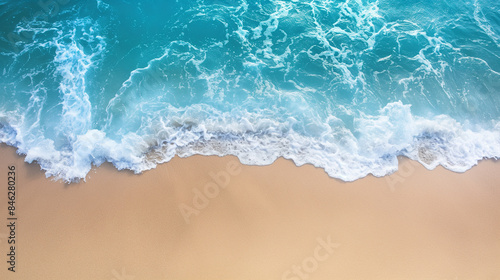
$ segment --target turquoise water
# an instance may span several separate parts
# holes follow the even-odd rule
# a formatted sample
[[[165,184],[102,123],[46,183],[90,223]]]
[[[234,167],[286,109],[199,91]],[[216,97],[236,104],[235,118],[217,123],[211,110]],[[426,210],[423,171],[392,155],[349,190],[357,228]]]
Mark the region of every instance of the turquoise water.
[[[467,171],[482,158],[500,158],[500,1],[439,0],[401,1],[395,0],[221,1],[89,1],[8,1],[0,1],[0,141],[16,147],[28,162],[37,162],[48,175],[70,182],[85,178],[91,167],[109,161],[119,169],[129,169],[138,173],[153,168],[175,156],[235,154],[245,164],[268,165],[279,157],[291,158],[298,166],[309,163],[322,168],[332,177],[350,181],[372,174],[380,177],[397,170],[397,155],[417,160],[430,169],[440,165],[457,172]]]

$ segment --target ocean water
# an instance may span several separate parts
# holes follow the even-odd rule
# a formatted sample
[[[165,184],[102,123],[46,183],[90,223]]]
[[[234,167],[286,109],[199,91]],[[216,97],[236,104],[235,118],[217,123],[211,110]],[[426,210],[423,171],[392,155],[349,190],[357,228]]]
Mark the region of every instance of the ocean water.
[[[281,157],[293,160],[297,165],[310,164],[323,168],[331,177],[352,181],[370,174],[381,176],[397,171],[397,156],[405,156],[418,161],[431,170],[439,165],[457,172],[464,172],[483,158],[500,158],[500,2],[487,0],[313,0],[303,1],[253,0],[167,0],[163,1],[85,0],[0,0],[0,142],[16,147],[19,154],[26,156],[26,162],[37,162],[48,176],[70,182],[85,178],[93,165],[111,162],[118,169],[128,169],[141,173],[177,156],[204,155],[235,155],[245,164],[266,165]]]

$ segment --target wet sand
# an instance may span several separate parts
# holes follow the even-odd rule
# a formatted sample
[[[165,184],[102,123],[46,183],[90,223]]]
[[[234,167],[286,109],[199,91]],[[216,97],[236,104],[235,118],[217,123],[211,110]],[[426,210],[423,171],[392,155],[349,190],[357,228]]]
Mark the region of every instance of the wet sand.
[[[500,163],[488,159],[465,173],[458,174],[439,167],[431,171],[408,159],[400,159],[400,171],[384,178],[368,177],[349,183],[331,178],[321,169],[308,165],[297,168],[291,161],[280,159],[270,166],[244,166],[234,157],[212,157],[198,156],[178,158],[140,175],[117,170],[107,163],[91,172],[85,182],[70,185],[47,179],[37,164],[26,164],[13,148],[0,145],[0,178],[0,218],[5,225],[0,228],[1,262],[0,279],[136,279],[329,279],[500,279]],[[8,226],[7,171],[13,164],[16,168],[16,184],[15,273],[8,271],[9,235]]]

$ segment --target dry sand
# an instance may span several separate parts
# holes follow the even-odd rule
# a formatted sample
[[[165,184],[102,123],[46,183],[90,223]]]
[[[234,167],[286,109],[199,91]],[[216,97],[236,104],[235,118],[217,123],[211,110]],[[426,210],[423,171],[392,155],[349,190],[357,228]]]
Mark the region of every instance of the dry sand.
[[[47,179],[37,164],[27,164],[9,147],[2,145],[0,149],[0,219],[4,225],[0,229],[1,266],[0,279],[113,279],[117,280],[168,279],[384,279],[500,279],[500,163],[487,160],[463,174],[453,173],[440,167],[431,172],[414,162],[402,159],[400,163],[401,171],[385,178],[366,177],[350,184],[330,178],[323,170],[309,166],[296,167],[291,161],[280,159],[270,166],[243,166],[233,157],[213,157],[195,156],[183,159],[177,158],[141,175],[117,171],[107,163],[91,172],[86,182],[68,185]],[[7,171],[9,165],[16,165],[16,273],[8,271]],[[221,175],[219,182],[228,184],[223,188],[216,186],[210,172]],[[198,193],[208,191],[210,198]]]

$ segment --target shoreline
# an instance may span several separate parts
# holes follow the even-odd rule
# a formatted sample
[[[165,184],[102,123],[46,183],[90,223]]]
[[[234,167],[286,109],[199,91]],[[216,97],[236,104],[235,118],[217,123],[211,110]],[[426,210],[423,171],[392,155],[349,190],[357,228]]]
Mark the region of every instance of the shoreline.
[[[402,157],[398,172],[379,178],[370,175],[350,183],[329,177],[323,169],[308,165],[297,167],[292,161],[281,158],[269,166],[249,166],[240,164],[236,157],[196,156],[177,158],[136,176],[132,171],[119,171],[108,162],[91,170],[85,182],[67,184],[47,178],[37,164],[27,164],[14,148],[1,144],[0,168],[5,171],[9,165],[15,165],[17,177],[16,212],[19,224],[16,230],[16,273],[9,272],[5,260],[0,270],[0,275],[13,279],[119,279],[232,279],[413,279],[494,279],[500,275],[500,186],[500,163],[496,160],[484,160],[464,173],[455,173],[440,166],[431,171],[416,162]],[[7,189],[0,194],[0,218],[7,221]],[[7,250],[5,226],[0,232],[1,253]],[[0,183],[7,184],[7,172],[0,172]]]
[[[476,167],[484,162],[491,162],[495,163],[500,162],[500,159],[490,158],[483,158],[470,168],[464,171],[455,171],[438,164],[433,170],[428,168],[421,163],[406,156],[401,155],[397,156],[398,162],[398,168],[395,172],[380,176],[375,175],[371,173],[352,181],[347,181],[340,178],[333,177],[328,174],[323,167],[318,167],[309,162],[298,166],[292,159],[286,158],[282,156],[278,157],[273,163],[260,165],[242,164],[236,155],[227,155],[223,156],[219,155],[206,155],[196,154],[185,157],[181,157],[176,155],[170,160],[177,159],[175,160],[185,159],[193,157],[216,158],[232,158],[239,162],[239,164],[246,166],[264,167],[273,165],[278,161],[287,161],[293,163],[294,166],[298,168],[305,166],[309,166],[316,169],[322,170],[330,179],[349,184],[369,177],[378,178],[385,178],[394,181],[394,183],[389,182],[389,185],[394,184],[403,179],[399,177],[406,177],[412,174],[416,166],[422,167],[429,171],[440,169],[457,174],[463,174]],[[130,174],[137,176],[142,176],[147,173],[158,168],[162,168],[161,166],[169,163],[171,161],[157,164],[155,168],[150,169],[137,173],[129,169],[117,169],[114,164],[108,161],[105,161],[99,166],[92,164],[90,171],[87,173],[86,177],[77,181],[66,181],[62,178],[57,179],[55,176],[45,177],[48,180],[57,183],[61,183],[66,185],[83,184],[90,178],[92,174],[97,172],[97,170],[103,168],[109,171]],[[19,157],[23,162],[25,164],[39,167],[39,171],[43,172],[44,176],[46,171],[42,169],[39,163],[35,161],[31,163],[24,162],[26,155],[21,155],[17,154],[17,148],[0,142],[0,154],[4,154],[6,152],[15,154],[15,157]],[[397,173],[399,175],[394,178],[386,178],[392,176]],[[4,162],[4,159],[0,159],[0,162]]]

